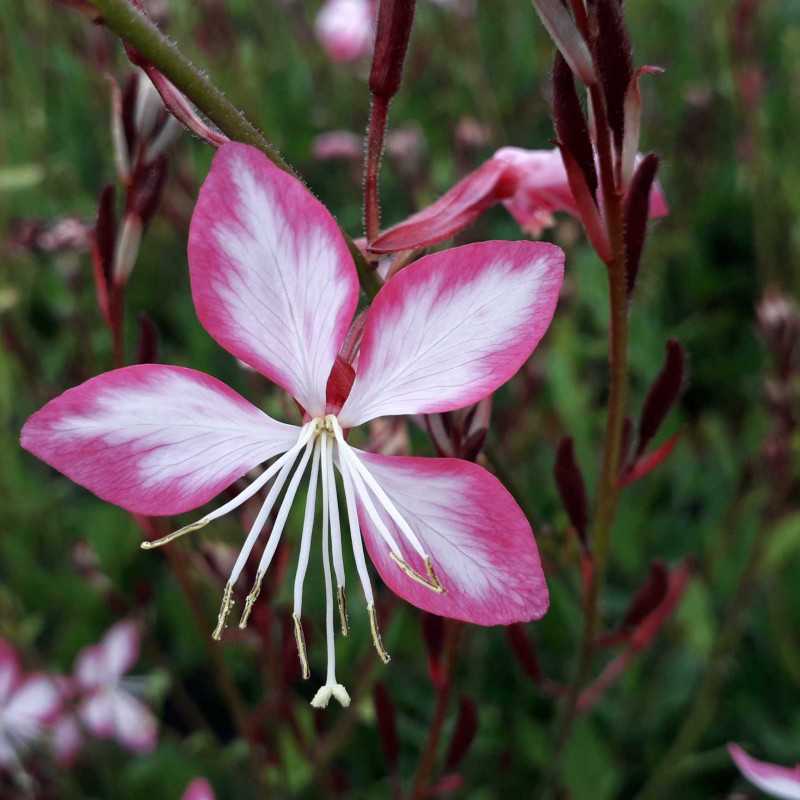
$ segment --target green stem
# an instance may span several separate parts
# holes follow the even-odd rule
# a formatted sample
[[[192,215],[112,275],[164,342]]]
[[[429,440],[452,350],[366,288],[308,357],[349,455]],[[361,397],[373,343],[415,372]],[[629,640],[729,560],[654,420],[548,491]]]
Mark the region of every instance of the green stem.
[[[579,696],[590,679],[594,652],[594,644],[600,624],[601,614],[600,598],[608,561],[612,528],[618,504],[620,490],[618,481],[622,438],[628,389],[628,317],[622,198],[616,187],[613,157],[603,98],[597,87],[591,87],[590,92],[596,121],[598,158],[603,191],[604,213],[612,256],[607,265],[610,313],[609,340],[609,392],[601,474],[597,489],[591,541],[593,564],[593,572],[584,601],[584,627],[575,678],[571,683],[556,726],[555,753],[544,779],[545,795],[552,790],[556,782],[562,756],[577,717]]]
[[[754,594],[769,539],[768,530],[763,527],[757,534],[750,551],[747,563],[725,615],[725,622],[716,640],[708,663],[708,667],[698,688],[690,709],[675,737],[638,796],[636,800],[655,800],[664,795],[681,775],[675,771],[675,766],[694,750],[715,715],[721,693],[732,659],[743,633],[747,609]]]
[[[124,41],[134,47],[144,59],[161,71],[204,114],[229,138],[257,147],[277,166],[296,176],[294,171],[262,133],[225,95],[218,87],[179,50],[176,44],[163,35],[154,23],[128,0],[87,0],[101,13],[104,24]],[[380,287],[379,280],[349,236],[341,231],[354,258],[363,290],[371,299]]]

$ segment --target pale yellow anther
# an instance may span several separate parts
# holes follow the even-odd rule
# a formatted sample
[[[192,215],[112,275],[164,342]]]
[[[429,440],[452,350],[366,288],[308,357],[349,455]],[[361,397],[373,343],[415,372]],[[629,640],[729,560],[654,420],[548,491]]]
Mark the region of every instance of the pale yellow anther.
[[[345,588],[340,585],[337,589],[337,595],[341,632],[344,637],[348,636],[349,632],[349,619],[348,615]]]
[[[225,587],[218,617],[217,624],[212,634],[212,638],[218,641],[221,637],[222,632],[224,629],[226,620],[229,612],[234,603],[232,598],[233,590],[233,584],[227,583]]]
[[[370,623],[370,627],[374,646],[380,658],[384,664],[388,664],[391,659],[383,644],[377,617],[377,612],[374,605],[368,605],[368,611]]]
[[[305,639],[301,621],[298,615],[292,615],[294,627],[294,634],[298,655],[301,666],[303,679],[306,680],[310,678],[310,670],[307,655]]]
[[[402,557],[397,555],[393,551],[389,551],[390,557],[397,565],[408,577],[430,590],[441,595],[445,591],[434,570],[432,562],[430,558],[426,557],[424,561],[427,573],[427,577],[424,576],[410,566]]]

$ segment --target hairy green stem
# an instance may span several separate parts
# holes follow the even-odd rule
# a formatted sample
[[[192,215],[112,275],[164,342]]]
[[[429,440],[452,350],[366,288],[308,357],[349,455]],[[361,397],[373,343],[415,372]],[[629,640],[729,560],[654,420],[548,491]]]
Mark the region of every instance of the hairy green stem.
[[[206,74],[195,66],[179,49],[176,44],[167,38],[150,19],[128,0],[87,0],[101,13],[103,23],[126,43],[134,47],[144,59],[152,64],[189,98],[200,111],[231,139],[255,146],[280,168],[294,175],[294,171],[259,129],[211,81]],[[355,262],[363,290],[372,299],[380,287],[380,281],[350,237],[342,231]]]

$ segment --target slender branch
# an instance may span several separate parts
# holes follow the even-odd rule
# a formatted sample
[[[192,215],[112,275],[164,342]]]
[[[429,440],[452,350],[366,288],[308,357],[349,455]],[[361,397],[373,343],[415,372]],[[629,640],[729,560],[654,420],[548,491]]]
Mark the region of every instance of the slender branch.
[[[622,197],[616,188],[611,144],[603,96],[598,86],[592,86],[590,90],[597,131],[597,147],[605,218],[612,257],[607,265],[608,273],[610,316],[609,339],[609,392],[602,466],[596,496],[592,535],[593,573],[584,602],[584,628],[576,675],[570,685],[556,730],[556,752],[544,781],[546,789],[555,783],[562,755],[578,713],[578,701],[582,690],[590,680],[594,651],[594,645],[601,619],[600,599],[606,571],[613,523],[616,513],[620,490],[618,481],[622,437],[628,389],[628,319]]]
[[[743,633],[750,601],[754,594],[769,539],[769,530],[763,528],[757,533],[748,556],[748,561],[738,584],[733,598],[725,614],[725,620],[709,658],[708,667],[698,688],[690,709],[671,744],[667,749],[647,782],[639,794],[636,800],[655,800],[665,794],[680,776],[681,772],[676,772],[675,766],[696,747],[716,712],[721,692],[729,670],[731,659],[737,648]]]
[[[448,620],[446,624],[446,637],[444,645],[444,681],[438,690],[436,704],[426,743],[420,759],[415,777],[411,796],[413,800],[420,800],[427,796],[428,786],[436,763],[442,731],[446,718],[453,682],[452,676],[461,628],[459,623]]]
[[[292,174],[297,175],[264,135],[211,81],[204,72],[197,68],[179,49],[176,44],[167,38],[150,19],[128,0],[87,0],[101,13],[104,24],[125,42],[134,47],[143,58],[151,63],[193,102],[195,106],[213,122],[231,139],[255,146],[279,167]],[[349,236],[342,232],[356,263],[363,290],[371,299],[380,287],[379,280]]]
[[[382,95],[373,95],[370,109],[364,179],[364,215],[365,235],[369,244],[380,234],[380,211],[378,181],[388,116],[389,98]]]

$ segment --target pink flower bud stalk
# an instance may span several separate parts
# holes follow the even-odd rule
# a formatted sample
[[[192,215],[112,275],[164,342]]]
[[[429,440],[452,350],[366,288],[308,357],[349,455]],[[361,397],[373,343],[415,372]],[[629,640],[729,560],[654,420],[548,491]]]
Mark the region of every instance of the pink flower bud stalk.
[[[533,5],[542,23],[573,72],[580,77],[584,84],[589,85],[596,83],[597,78],[593,61],[587,43],[567,9],[561,0],[533,0]]]
[[[364,223],[367,242],[371,242],[379,235],[380,221],[380,211],[378,184],[389,106],[401,83],[403,67],[414,17],[415,0],[381,0],[379,7],[376,37],[369,83],[371,102],[364,172]]]

